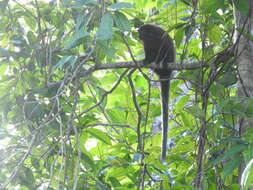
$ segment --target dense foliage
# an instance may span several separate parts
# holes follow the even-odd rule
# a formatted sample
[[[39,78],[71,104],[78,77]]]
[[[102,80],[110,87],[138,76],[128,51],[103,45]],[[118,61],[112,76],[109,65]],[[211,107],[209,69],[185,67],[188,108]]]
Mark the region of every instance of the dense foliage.
[[[0,111],[1,115],[0,142],[1,160],[0,181],[2,188],[11,189],[112,189],[159,189],[160,185],[165,189],[194,189],[194,183],[200,164],[203,169],[202,180],[203,189],[238,189],[237,177],[239,164],[252,158],[252,139],[249,132],[241,137],[238,131],[238,117],[248,118],[253,116],[253,102],[249,98],[236,96],[236,58],[231,55],[232,39],[234,30],[233,19],[233,8],[229,0],[200,0],[197,4],[189,0],[166,1],[129,0],[123,1],[68,0],[44,2],[35,0],[27,3],[17,0],[2,0],[0,4],[0,83]],[[169,136],[170,148],[166,163],[161,163],[159,158],[161,137],[160,132],[160,113],[159,91],[152,72],[146,69],[117,68],[111,69],[101,69],[100,65],[116,63],[143,59],[144,55],[136,30],[140,24],[156,22],[169,32],[177,46],[177,64],[203,62],[205,66],[192,70],[180,70],[174,72],[174,78],[171,83],[170,100],[170,124]],[[242,11],[247,6],[246,1],[236,1],[237,8]],[[201,147],[199,141],[205,139]],[[200,160],[197,155],[202,155]]]

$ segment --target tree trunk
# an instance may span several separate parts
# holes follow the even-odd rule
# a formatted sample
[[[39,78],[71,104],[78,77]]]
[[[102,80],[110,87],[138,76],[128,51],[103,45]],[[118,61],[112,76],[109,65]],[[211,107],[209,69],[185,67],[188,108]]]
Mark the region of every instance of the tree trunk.
[[[253,35],[253,21],[252,17],[253,11],[253,0],[248,0],[249,10],[246,14],[239,11],[235,6],[234,10],[235,26],[236,30],[234,38],[235,46],[235,55],[237,58],[238,73],[237,94],[238,97],[246,97],[253,98],[253,44],[248,37]],[[253,126],[253,118],[247,119],[247,120],[243,118],[239,118],[237,128],[241,137],[249,127]],[[247,163],[242,163],[239,168],[238,177],[238,181],[241,185],[241,176],[246,164]]]

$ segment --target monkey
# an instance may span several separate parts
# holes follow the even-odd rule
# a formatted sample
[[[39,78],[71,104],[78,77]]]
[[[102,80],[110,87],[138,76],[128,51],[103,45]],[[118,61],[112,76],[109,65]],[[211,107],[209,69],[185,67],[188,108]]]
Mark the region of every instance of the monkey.
[[[169,112],[168,114],[169,97],[170,75],[171,77],[172,70],[167,69],[167,64],[175,61],[175,51],[174,44],[172,40],[168,34],[159,26],[155,24],[144,24],[138,29],[139,39],[142,41],[145,55],[145,59],[143,61],[145,65],[153,63],[160,65],[159,69],[153,69],[154,73],[158,76],[160,84],[161,111],[162,113],[162,131],[161,154],[161,161],[165,161],[166,157],[167,147],[168,125],[168,118]]]

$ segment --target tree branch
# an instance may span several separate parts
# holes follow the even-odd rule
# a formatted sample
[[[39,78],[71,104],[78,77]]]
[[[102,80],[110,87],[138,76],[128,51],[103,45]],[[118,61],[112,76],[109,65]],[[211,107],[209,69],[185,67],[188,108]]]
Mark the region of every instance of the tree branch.
[[[143,62],[143,60],[138,60],[140,61],[136,61],[136,63],[133,61],[123,62],[111,63],[96,65],[95,71],[96,70],[110,69],[125,68],[138,68],[136,67],[145,68],[156,69],[160,68],[161,70],[161,64],[158,64],[152,63],[148,65],[144,65]],[[202,64],[202,62],[198,62],[196,63],[188,63],[184,64],[170,63],[168,64],[167,69],[176,70],[191,70],[199,68],[202,66],[206,67],[209,65],[205,64]],[[135,64],[137,63],[138,65]]]

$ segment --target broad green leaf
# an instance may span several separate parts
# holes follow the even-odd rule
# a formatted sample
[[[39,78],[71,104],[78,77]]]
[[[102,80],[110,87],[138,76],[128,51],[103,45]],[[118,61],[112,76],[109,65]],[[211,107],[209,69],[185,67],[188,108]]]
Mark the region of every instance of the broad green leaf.
[[[113,33],[112,29],[113,25],[113,17],[111,13],[105,13],[107,14],[103,15],[98,31],[97,30],[97,35],[98,39],[103,40],[107,40],[112,38]]]
[[[179,47],[183,39],[185,33],[184,28],[179,28],[181,29],[176,30],[175,37],[176,47]]]
[[[223,158],[230,158],[234,156],[234,155],[239,153],[247,148],[247,145],[241,144],[232,144],[234,145],[230,145],[232,146],[225,152],[223,156],[225,157]]]
[[[35,18],[27,13],[28,14],[24,16],[24,19],[26,23],[30,28],[31,30],[35,30],[36,28],[36,26],[37,22]]]
[[[198,106],[189,106],[191,107],[187,107],[186,110],[189,114],[191,114],[196,117],[200,119],[204,119],[205,116],[204,115],[203,109],[202,111]]]
[[[85,131],[92,135],[94,137],[98,139],[106,144],[111,145],[111,138],[105,133],[97,129],[93,128],[87,128],[89,129],[85,129]]]
[[[31,104],[27,104],[25,107],[25,109],[26,117],[30,120],[34,121],[38,120],[43,117],[44,112],[43,112],[44,110],[42,109],[42,105],[37,103],[29,103]]]
[[[82,43],[81,39],[89,36],[89,33],[85,31],[83,30],[85,29],[81,29],[75,33],[73,37],[68,40],[63,49],[63,50],[67,50],[75,47],[81,44]]]
[[[91,168],[95,170],[96,169],[97,169],[96,163],[95,165],[93,158],[92,160],[92,156],[87,153],[88,152],[82,151],[81,156],[81,160],[83,163],[84,164],[88,164]]]
[[[237,155],[239,156],[240,154],[239,153],[245,149],[247,148],[247,146],[242,144],[233,144],[227,151],[213,161],[210,162],[214,165],[215,165],[226,159],[235,157]]]
[[[249,10],[250,10],[250,4],[249,6],[250,0],[235,0],[233,1],[235,6],[236,6],[237,9],[239,9],[239,11],[245,15],[247,15]]]
[[[107,46],[111,43],[108,41],[104,40],[101,40],[97,41],[97,55],[102,61],[105,58],[114,58],[115,60],[115,55],[116,51],[115,47],[111,46],[109,47]]]
[[[75,2],[74,7],[81,8],[84,6],[98,6],[98,3],[96,1],[92,0],[78,0],[76,1]]]
[[[4,75],[4,74],[6,71],[8,67],[6,64],[2,64],[1,66],[0,64],[0,76],[2,76],[0,80],[1,83],[5,81],[7,81],[11,79],[9,76]],[[0,58],[1,56],[1,47],[0,49]]]
[[[116,176],[118,177],[123,176],[127,176],[129,174],[128,167],[112,167],[106,171],[108,171],[108,176]]]
[[[242,164],[243,158],[239,157],[232,157],[230,161],[226,162],[225,162],[224,166],[224,170],[223,171],[224,177],[226,177],[232,173],[234,169],[238,168],[240,164],[241,162]]]
[[[249,149],[252,150],[247,154],[250,154],[250,156],[245,158],[247,159],[245,160],[248,160],[252,158],[253,158],[253,153],[253,147],[251,147],[253,144],[253,140],[252,136],[253,132],[253,128],[247,128],[246,132],[243,134],[243,139],[245,144],[246,142],[250,144],[250,145]],[[250,152],[251,152],[252,152],[251,154]]]
[[[37,38],[32,31],[28,31],[27,35],[29,43],[30,44],[32,45],[37,42]]]
[[[54,67],[54,69],[63,69],[67,63],[71,65],[72,65],[76,62],[77,58],[78,57],[74,56],[70,55],[72,56],[65,56],[60,59]]]
[[[29,186],[28,185],[24,186],[26,185],[22,185],[20,189],[21,190],[30,190]],[[24,181],[23,183],[25,183]],[[51,189],[50,188],[50,190],[51,190]]]
[[[228,87],[236,83],[237,82],[237,78],[236,73],[235,71],[231,71],[231,70],[226,72],[216,81],[221,84],[225,87]]]
[[[200,0],[200,10],[205,14],[217,15],[216,11],[220,8],[223,8],[224,6],[224,0]]]
[[[145,157],[143,161],[145,164],[151,164],[149,165],[155,164],[157,164],[155,163],[159,160],[158,159],[157,155],[153,154],[152,154],[145,156]],[[152,148],[153,150],[160,151],[160,148],[159,147],[156,147]]]
[[[113,186],[114,187],[121,187],[122,186],[119,181],[118,181],[116,177],[109,177],[108,179],[111,183]]]
[[[35,177],[34,179],[33,171],[29,168],[25,167],[25,174],[27,185],[30,187],[34,187]]]
[[[90,19],[91,16],[92,18],[92,14],[86,14],[80,13],[77,18],[76,21],[76,25],[75,27],[76,31],[77,31],[83,28],[86,28],[89,23]]]
[[[241,143],[241,144],[245,143],[243,139],[239,137],[235,137],[231,136],[232,137],[228,137],[226,138],[221,140],[221,144],[229,143],[233,142],[231,143]]]
[[[125,121],[124,110],[118,109],[112,110],[114,109],[107,109],[106,111],[111,121],[117,123],[124,123]]]
[[[191,123],[190,118],[187,113],[183,111],[180,115],[181,118],[185,127],[187,127],[191,125]]]
[[[114,10],[118,10],[124,8],[134,8],[134,7],[131,3],[127,2],[120,2],[113,4],[110,6],[108,7]]]
[[[178,101],[176,105],[175,103],[175,108],[177,112],[183,109],[184,106],[186,105],[190,98],[190,96],[186,96],[188,95],[181,97],[179,101]]]
[[[208,24],[208,32],[207,30],[208,38],[209,38],[211,42],[215,43],[215,44],[220,42],[222,35],[221,30],[219,26],[214,24],[210,24],[209,26]]]
[[[102,190],[107,189],[107,187],[106,189],[107,185],[97,180],[95,182],[96,187],[100,190]]]
[[[162,189],[169,189],[169,179],[168,175],[163,174],[161,175],[162,181]]]
[[[137,8],[143,8],[141,9],[146,8],[146,6],[148,2],[148,0],[134,0],[134,6]]]
[[[119,29],[123,32],[125,31],[129,31],[131,28],[130,24],[126,16],[120,12],[116,11],[118,12],[115,12],[115,14],[113,18],[114,18],[115,23]]]

